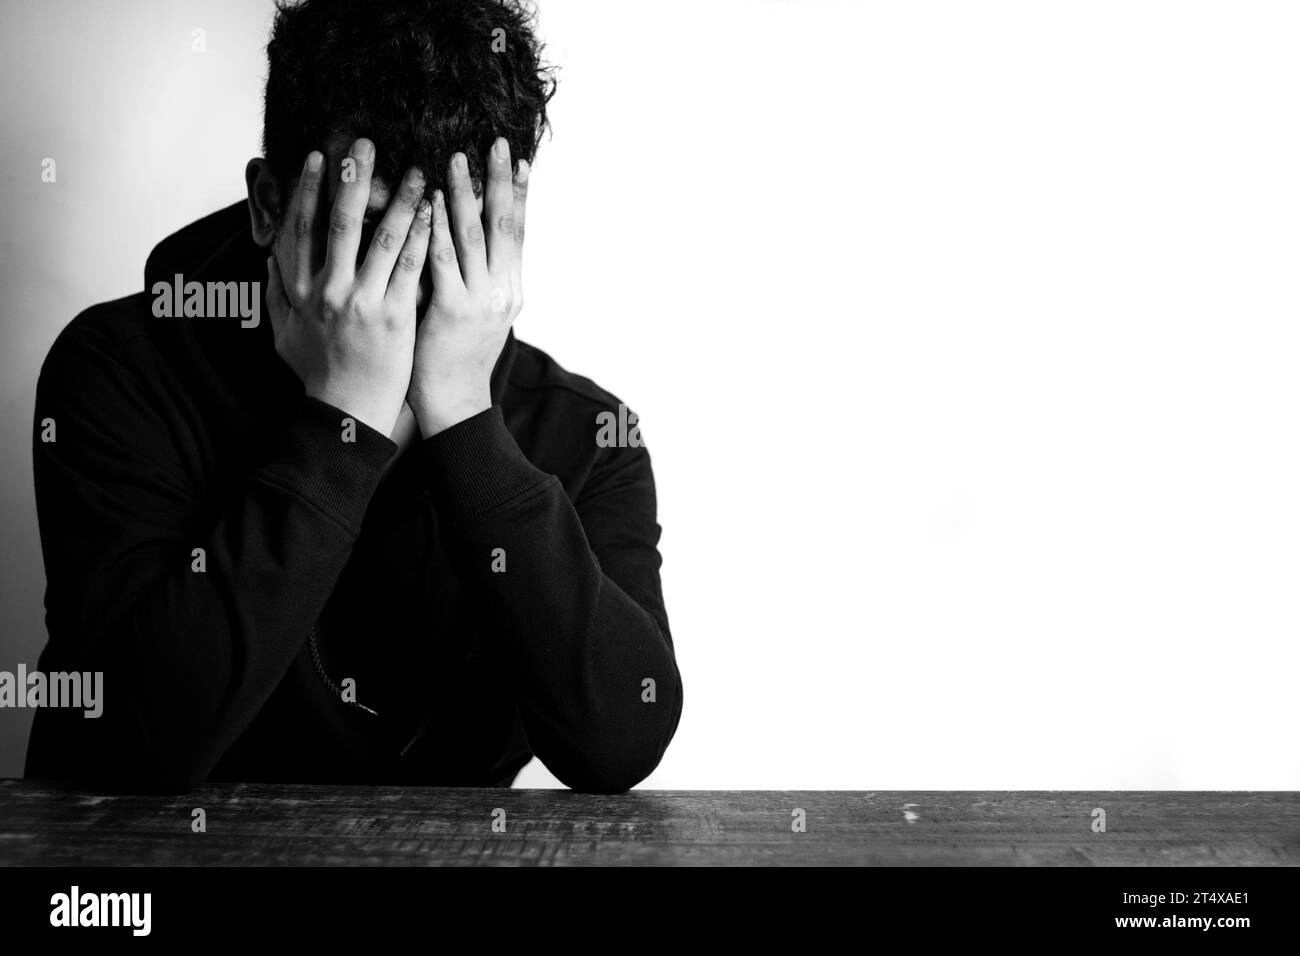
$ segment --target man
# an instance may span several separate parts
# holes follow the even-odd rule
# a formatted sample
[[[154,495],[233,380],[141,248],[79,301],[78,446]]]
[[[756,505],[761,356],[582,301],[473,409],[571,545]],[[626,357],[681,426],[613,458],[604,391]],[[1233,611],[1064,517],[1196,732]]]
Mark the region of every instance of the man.
[[[683,695],[660,589],[654,478],[632,416],[618,399],[512,335],[519,308],[527,183],[553,87],[526,9],[492,0],[308,0],[279,8],[269,47],[263,158],[247,165],[248,202],[210,215],[163,241],[148,259],[144,292],[86,310],[57,337],[38,381],[34,457],[50,637],[41,670],[103,672],[103,715],[93,720],[74,710],[38,710],[28,751],[27,776],[95,778],[178,793],[207,780],[507,786],[533,754],[570,788],[615,793],[641,782],[659,762],[678,725]],[[171,287],[232,288],[260,285],[269,322],[214,317],[196,304],[173,310]]]

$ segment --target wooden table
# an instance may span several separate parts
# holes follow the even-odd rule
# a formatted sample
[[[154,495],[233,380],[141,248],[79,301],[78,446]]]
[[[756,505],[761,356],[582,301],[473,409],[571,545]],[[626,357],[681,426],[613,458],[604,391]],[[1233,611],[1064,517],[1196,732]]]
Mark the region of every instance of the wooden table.
[[[184,797],[116,795],[86,786],[0,779],[0,865],[86,866],[157,865],[691,865],[818,864],[845,865],[1300,865],[1300,794],[1285,792],[1155,792],[635,791],[619,796],[584,795],[566,791],[210,784]],[[204,810],[207,832],[194,833],[195,808]],[[1095,809],[1105,810],[1105,832],[1094,832]],[[805,830],[794,831],[802,809]]]

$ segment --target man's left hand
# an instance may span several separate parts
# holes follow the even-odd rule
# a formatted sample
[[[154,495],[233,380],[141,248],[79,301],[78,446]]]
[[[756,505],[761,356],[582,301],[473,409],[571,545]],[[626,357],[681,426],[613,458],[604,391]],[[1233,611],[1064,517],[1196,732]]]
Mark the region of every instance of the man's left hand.
[[[507,141],[498,138],[488,158],[482,217],[479,213],[464,154],[453,155],[448,178],[450,201],[438,190],[433,196],[432,235],[428,250],[433,282],[431,301],[418,330],[408,402],[426,439],[491,407],[490,377],[513,322],[522,308],[521,261],[529,167],[526,161],[520,161],[518,175],[514,174]]]

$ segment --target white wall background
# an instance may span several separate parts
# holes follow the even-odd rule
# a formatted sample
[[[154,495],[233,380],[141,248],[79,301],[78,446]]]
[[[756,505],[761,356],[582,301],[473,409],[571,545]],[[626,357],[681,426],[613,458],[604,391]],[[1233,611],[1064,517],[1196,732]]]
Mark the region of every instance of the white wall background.
[[[1300,789],[1295,700],[1300,656],[1300,374],[1300,125],[1300,6],[1266,0],[886,2],[675,0],[638,5],[542,0],[542,29],[561,68],[553,135],[536,162],[520,336],[614,391],[641,414],[660,485],[665,591],[687,692],[679,734],[649,788]],[[54,334],[85,305],[139,289],[144,256],[162,235],[242,194],[242,164],[257,152],[268,3],[7,0],[0,32],[4,149],[0,277],[3,283],[0,669],[34,663],[45,638],[29,450],[34,378]],[[28,712],[0,711],[0,775],[20,774]],[[58,184],[39,181],[45,156],[58,159]],[[207,29],[207,54],[190,52],[192,28]],[[554,783],[535,762],[520,784]]]

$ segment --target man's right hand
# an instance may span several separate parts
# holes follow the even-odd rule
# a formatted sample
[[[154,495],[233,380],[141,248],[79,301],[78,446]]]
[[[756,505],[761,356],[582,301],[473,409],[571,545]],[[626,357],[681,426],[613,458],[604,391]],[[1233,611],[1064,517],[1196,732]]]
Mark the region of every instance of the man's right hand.
[[[362,137],[353,144],[349,154],[355,162],[355,177],[340,183],[329,219],[323,266],[317,271],[314,243],[316,217],[322,194],[324,156],[315,150],[308,155],[273,256],[268,259],[267,299],[277,352],[301,379],[308,395],[342,410],[385,435],[393,432],[410,383],[416,332],[416,296],[430,236],[431,209],[422,199],[424,180],[419,170],[409,170],[388,208],[359,267],[357,259],[374,166],[374,144]]]

